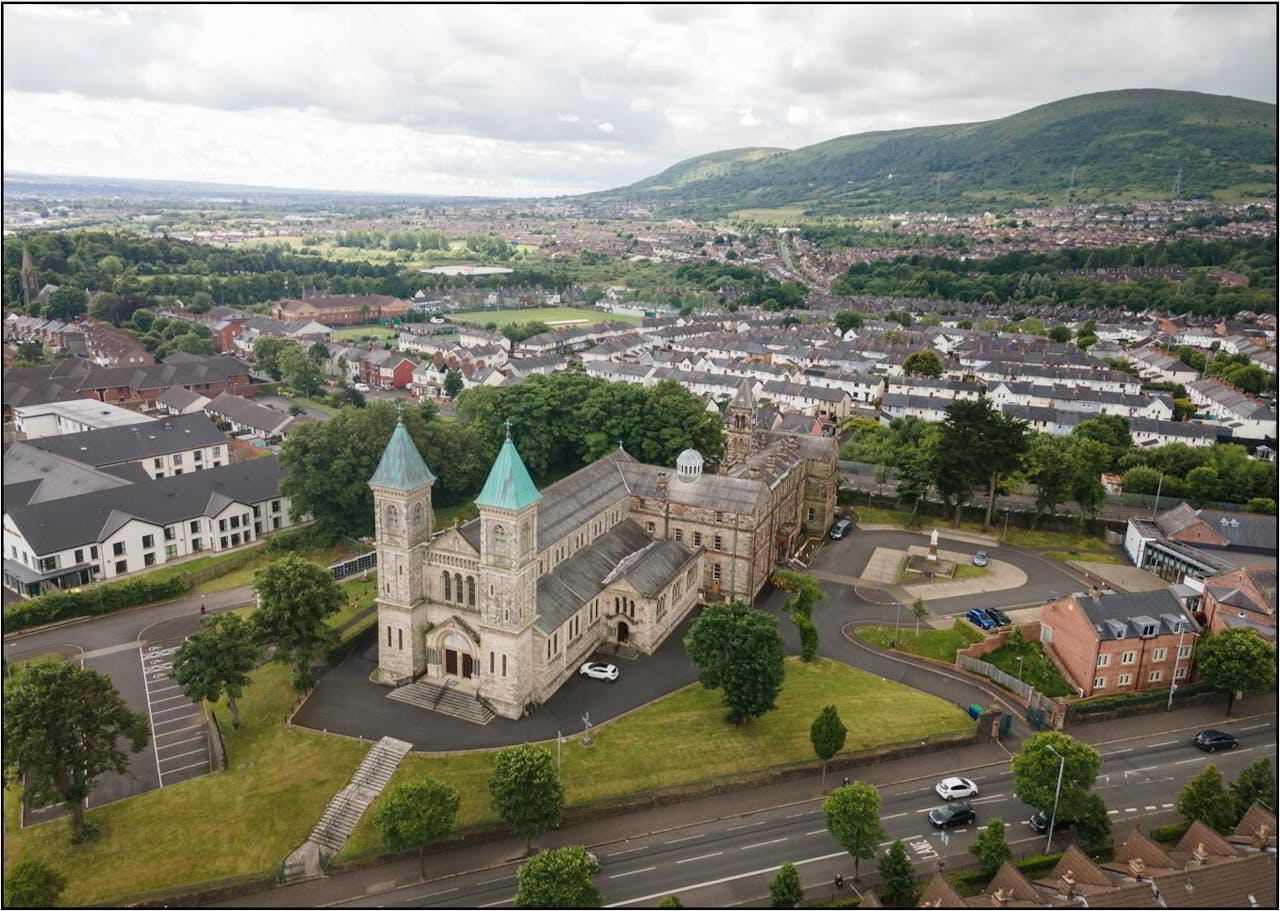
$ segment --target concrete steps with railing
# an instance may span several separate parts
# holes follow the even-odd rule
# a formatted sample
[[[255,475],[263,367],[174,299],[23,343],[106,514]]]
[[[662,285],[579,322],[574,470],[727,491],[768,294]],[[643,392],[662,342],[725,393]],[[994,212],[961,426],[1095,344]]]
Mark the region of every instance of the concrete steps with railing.
[[[473,694],[459,691],[455,688],[440,685],[423,680],[419,680],[393,690],[386,697],[432,711],[437,712],[484,726],[496,716],[493,711]]]

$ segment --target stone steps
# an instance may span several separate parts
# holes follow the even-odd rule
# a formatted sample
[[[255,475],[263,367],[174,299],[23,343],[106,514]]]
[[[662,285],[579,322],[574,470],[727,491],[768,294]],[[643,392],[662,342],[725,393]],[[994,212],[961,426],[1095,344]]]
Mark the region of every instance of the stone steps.
[[[460,692],[454,688],[441,686],[424,680],[420,680],[395,689],[388,693],[388,698],[395,699],[427,710],[434,711],[477,724],[484,725],[497,716],[472,694]]]
[[[412,744],[389,737],[383,737],[368,752],[354,773],[349,783],[332,799],[313,829],[309,839],[325,853],[333,854],[340,850],[368,807],[383,790],[403,758],[412,748]]]

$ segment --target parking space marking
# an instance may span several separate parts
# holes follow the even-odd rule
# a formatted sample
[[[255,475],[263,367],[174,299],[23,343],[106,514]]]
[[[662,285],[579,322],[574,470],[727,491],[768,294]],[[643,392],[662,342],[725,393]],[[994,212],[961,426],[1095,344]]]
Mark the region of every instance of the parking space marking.
[[[160,786],[190,779],[192,770],[199,769],[198,775],[210,772],[210,757],[208,745],[199,742],[205,738],[188,733],[204,728],[202,704],[191,700],[181,692],[181,686],[173,681],[171,656],[176,653],[182,642],[173,644],[155,644],[139,650],[150,720],[153,734],[152,743]]]

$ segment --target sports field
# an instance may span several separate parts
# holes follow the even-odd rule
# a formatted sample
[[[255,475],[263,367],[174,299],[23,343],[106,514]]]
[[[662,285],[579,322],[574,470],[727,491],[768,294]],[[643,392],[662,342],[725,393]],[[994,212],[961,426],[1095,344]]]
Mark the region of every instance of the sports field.
[[[618,321],[630,323],[639,323],[639,317],[617,314],[603,313],[599,311],[570,307],[552,307],[460,312],[448,315],[455,321],[476,323],[483,325],[492,322],[500,326],[515,322],[520,323],[535,321],[543,322],[552,327],[588,326],[607,321]]]
[[[338,328],[334,330],[333,336],[335,340],[343,340],[360,339],[366,336],[381,338],[395,338],[398,334],[397,329],[376,325],[361,325]]]

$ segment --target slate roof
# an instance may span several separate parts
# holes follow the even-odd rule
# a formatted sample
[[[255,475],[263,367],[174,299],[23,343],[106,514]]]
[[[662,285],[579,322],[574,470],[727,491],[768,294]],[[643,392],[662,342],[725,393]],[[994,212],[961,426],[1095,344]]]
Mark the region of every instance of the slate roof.
[[[268,434],[283,432],[286,426],[294,421],[292,416],[278,412],[271,408],[253,402],[246,398],[224,391],[207,404],[204,409],[206,413],[223,416],[234,422]]]
[[[233,502],[251,504],[279,496],[279,481],[284,474],[277,458],[272,456],[195,472],[8,509],[7,513],[36,554],[45,554],[101,541],[134,518],[162,526],[220,512]]]
[[[373,476],[368,481],[369,486],[386,488],[401,491],[409,491],[433,483],[436,479],[425,463],[402,421],[398,420]]]
[[[489,473],[484,486],[474,502],[477,507],[481,506],[515,511],[522,509],[542,499],[510,436],[508,434]]]
[[[696,556],[697,551],[673,540],[654,541],[632,519],[624,519],[589,545],[558,565],[538,580],[536,626],[541,633],[550,634],[606,587],[621,578],[629,582],[646,598],[655,595]]]
[[[1167,589],[1151,591],[1106,595],[1098,597],[1077,594],[1073,597],[1085,612],[1101,640],[1122,639],[1139,636],[1143,625],[1150,621],[1155,623],[1157,635],[1175,634],[1179,631],[1178,620],[1185,622],[1187,631],[1198,631],[1198,626],[1175,596]]]
[[[75,496],[88,492],[125,486],[133,480],[103,471],[69,458],[37,448],[24,441],[5,446],[3,461],[4,488],[3,497],[5,508]]]
[[[28,444],[96,467],[142,460],[162,455],[223,444],[227,438],[204,412],[166,417],[152,422],[37,438]]]
[[[171,387],[157,397],[156,403],[182,411],[193,405],[210,402],[209,398],[182,387]]]

